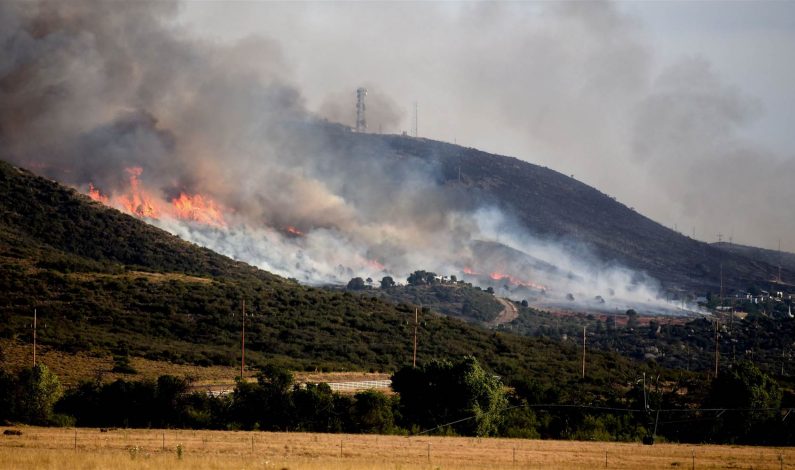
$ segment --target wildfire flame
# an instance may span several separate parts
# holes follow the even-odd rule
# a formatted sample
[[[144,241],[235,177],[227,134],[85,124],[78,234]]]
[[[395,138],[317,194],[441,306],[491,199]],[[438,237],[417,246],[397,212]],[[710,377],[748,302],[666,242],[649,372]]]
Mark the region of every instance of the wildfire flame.
[[[131,167],[124,170],[128,173],[129,190],[122,194],[116,194],[113,198],[101,192],[93,183],[89,183],[88,195],[91,199],[127,212],[138,217],[156,219],[164,215],[217,227],[227,227],[223,216],[224,208],[209,197],[198,194],[189,194],[181,191],[179,197],[172,199],[169,203],[149,194],[142,186],[140,180],[143,171],[142,167]]]
[[[382,271],[385,269],[385,265],[374,259],[367,259],[366,262],[367,266],[378,271]]]
[[[498,272],[492,272],[489,276],[492,280],[499,281],[503,281],[507,280],[511,284],[521,286],[528,287],[540,290],[546,290],[545,286],[532,282],[533,281],[519,279],[511,275]]]
[[[191,196],[185,193],[180,193],[180,196],[171,201],[175,211],[174,215],[180,219],[189,220],[218,227],[226,227],[226,225],[220,206],[212,200],[197,194]]]
[[[140,217],[159,218],[160,211],[155,207],[154,199],[147,195],[140,187],[139,178],[143,170],[141,167],[132,167],[125,170],[129,174],[130,192],[126,195],[118,196],[115,200],[123,209],[130,213]]]
[[[297,228],[293,226],[287,226],[285,230],[286,230],[288,234],[298,237],[300,237],[305,236],[303,232]]]
[[[94,187],[93,183],[89,183],[89,190],[88,194],[91,199],[106,205],[108,205],[111,199],[107,196],[102,194],[98,188]]]
[[[492,280],[506,282],[513,285],[527,287],[539,290],[546,290],[546,286],[527,280],[523,280],[509,274],[507,274],[497,271],[489,273],[488,277]],[[469,267],[464,267],[462,270],[464,274],[472,276],[481,276],[482,274]]]

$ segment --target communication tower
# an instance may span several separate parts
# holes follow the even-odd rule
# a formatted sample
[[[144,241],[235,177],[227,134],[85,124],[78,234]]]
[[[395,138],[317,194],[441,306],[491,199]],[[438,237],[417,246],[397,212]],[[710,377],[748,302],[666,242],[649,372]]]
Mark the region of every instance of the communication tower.
[[[367,126],[365,113],[366,111],[365,98],[367,94],[367,89],[362,87],[361,87],[356,90],[357,97],[356,114],[356,124],[355,128],[356,132],[367,132]]]

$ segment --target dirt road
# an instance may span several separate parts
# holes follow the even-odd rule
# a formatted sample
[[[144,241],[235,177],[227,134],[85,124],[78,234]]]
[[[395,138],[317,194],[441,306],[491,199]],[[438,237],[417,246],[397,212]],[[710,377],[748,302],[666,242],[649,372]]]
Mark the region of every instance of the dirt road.
[[[518,310],[514,303],[508,299],[496,297],[496,299],[499,303],[503,305],[503,309],[496,318],[487,323],[488,326],[493,327],[502,324],[510,322],[517,318],[518,318]]]

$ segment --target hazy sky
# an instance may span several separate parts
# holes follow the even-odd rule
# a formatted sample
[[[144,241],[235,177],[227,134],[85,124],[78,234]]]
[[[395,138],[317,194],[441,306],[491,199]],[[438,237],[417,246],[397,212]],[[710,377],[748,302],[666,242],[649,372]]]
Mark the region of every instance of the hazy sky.
[[[326,117],[352,125],[356,87],[368,86],[369,129],[396,132],[412,128],[413,102],[419,102],[419,135],[513,156],[575,176],[663,224],[706,241],[715,241],[719,232],[736,242],[776,248],[779,238],[784,249],[795,252],[795,132],[790,131],[795,112],[795,2],[441,3],[332,3],[224,2],[188,2],[182,5],[177,23],[212,42],[235,42],[255,35],[269,40],[267,60],[278,54],[280,73],[299,89],[307,107]]]

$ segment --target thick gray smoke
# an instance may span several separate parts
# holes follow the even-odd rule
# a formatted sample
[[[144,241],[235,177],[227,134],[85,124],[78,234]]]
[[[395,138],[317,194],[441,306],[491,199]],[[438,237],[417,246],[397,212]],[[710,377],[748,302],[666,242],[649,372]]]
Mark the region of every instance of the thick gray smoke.
[[[354,276],[379,278],[387,274],[399,279],[420,268],[508,286],[503,292],[518,299],[531,293],[548,300],[614,298],[615,305],[656,301],[655,282],[617,266],[605,266],[587,254],[585,248],[534,239],[503,213],[443,183],[432,161],[401,155],[377,142],[360,146],[343,128],[327,125],[307,111],[288,62],[275,42],[260,38],[246,38],[232,44],[220,44],[194,37],[175,23],[176,4],[161,2],[76,2],[0,3],[0,157],[71,184],[114,206],[136,214],[184,238],[274,272],[312,284],[343,283]],[[392,128],[398,118],[383,96],[378,120]],[[340,108],[332,97],[326,111]],[[511,255],[495,256],[495,248]]]
[[[420,135],[523,158],[575,176],[670,227],[677,225],[681,232],[712,242],[720,231],[738,242],[775,249],[780,238],[784,249],[795,250],[795,218],[785,205],[795,199],[795,155],[792,148],[760,141],[767,133],[752,132],[767,110],[736,85],[770,86],[773,99],[790,104],[789,110],[763,122],[766,127],[783,128],[792,120],[794,93],[784,94],[795,77],[794,2],[500,2],[320,3],[251,5],[235,11],[220,5],[189,4],[184,22],[227,38],[239,31],[264,31],[286,39],[283,46],[300,72],[297,77],[310,108],[324,110],[330,87],[355,89],[363,79],[373,83],[404,107],[403,130],[411,128],[412,102],[420,101]],[[717,32],[725,35],[718,45],[720,56],[734,56],[734,70],[719,70],[698,54],[700,37],[709,40]],[[650,6],[659,17],[672,16],[664,36],[655,36],[651,26],[626,12]],[[665,45],[693,41],[672,55]],[[330,113],[329,118],[342,119],[338,113]],[[685,34],[695,28],[700,35]]]

